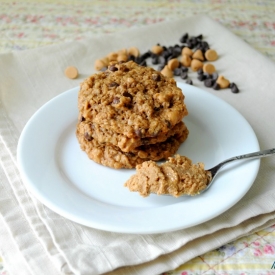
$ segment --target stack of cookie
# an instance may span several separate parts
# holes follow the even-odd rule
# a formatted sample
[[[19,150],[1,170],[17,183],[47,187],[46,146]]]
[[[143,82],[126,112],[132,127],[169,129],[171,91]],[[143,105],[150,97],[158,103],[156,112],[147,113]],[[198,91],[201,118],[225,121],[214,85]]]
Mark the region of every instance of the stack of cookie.
[[[76,134],[82,150],[88,154],[89,158],[100,164],[114,168],[133,168],[138,164],[148,160],[158,161],[169,157],[175,154],[181,144],[188,137],[188,130],[182,120],[188,113],[184,101],[184,96],[174,80],[164,76],[159,72],[151,68],[141,66],[132,61],[123,63],[111,64],[106,71],[95,74],[84,81],[81,85],[78,98],[79,119]]]

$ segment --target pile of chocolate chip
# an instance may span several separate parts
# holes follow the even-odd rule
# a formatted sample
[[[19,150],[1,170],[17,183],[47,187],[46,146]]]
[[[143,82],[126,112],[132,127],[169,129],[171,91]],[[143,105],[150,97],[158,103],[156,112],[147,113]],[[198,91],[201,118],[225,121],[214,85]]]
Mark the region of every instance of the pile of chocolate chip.
[[[218,59],[218,53],[213,49],[211,49],[207,41],[203,40],[203,35],[201,34],[197,36],[190,36],[186,32],[179,40],[180,43],[172,46],[165,46],[158,44],[154,45],[151,49],[141,55],[139,51],[136,47],[131,47],[131,48],[109,53],[106,57],[96,60],[95,65],[95,70],[105,70],[111,61],[124,62],[131,60],[142,66],[148,66],[150,60],[152,65],[156,65],[158,70],[164,75],[168,77],[172,77],[177,76],[187,81],[185,82],[193,86],[193,81],[188,77],[189,67],[192,71],[197,72],[197,77],[199,81],[203,81],[205,86],[209,88],[213,88],[215,90],[230,88],[233,93],[238,93],[239,89],[235,83],[231,82],[223,76],[218,74],[215,67],[211,62]]]

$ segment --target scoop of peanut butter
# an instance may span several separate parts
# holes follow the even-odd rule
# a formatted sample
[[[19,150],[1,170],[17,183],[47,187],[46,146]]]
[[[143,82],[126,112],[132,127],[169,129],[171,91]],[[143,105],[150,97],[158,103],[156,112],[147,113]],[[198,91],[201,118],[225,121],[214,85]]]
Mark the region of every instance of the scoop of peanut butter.
[[[153,193],[160,195],[167,194],[177,197],[184,195],[190,195],[192,196],[197,195],[206,188],[212,177],[210,172],[204,169],[204,164],[200,162],[193,165],[191,160],[185,156],[175,155],[174,157],[170,157],[168,161],[159,165],[153,161],[146,161],[136,166],[136,174],[130,177],[128,181],[124,184],[133,192],[139,192],[141,196],[145,197]]]

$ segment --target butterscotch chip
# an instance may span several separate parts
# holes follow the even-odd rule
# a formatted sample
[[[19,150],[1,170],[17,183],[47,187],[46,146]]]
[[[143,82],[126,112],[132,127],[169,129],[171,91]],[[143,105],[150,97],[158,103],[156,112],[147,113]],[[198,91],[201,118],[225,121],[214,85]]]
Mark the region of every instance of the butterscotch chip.
[[[161,75],[162,74],[167,77],[172,78],[174,74],[173,73],[173,72],[168,66],[167,64],[161,71]]]
[[[117,60],[118,62],[122,62],[120,61],[124,62],[128,61],[128,55],[126,54],[120,53],[119,55],[118,53]]]
[[[189,158],[175,154],[175,157],[169,157],[168,161],[158,166],[154,161],[147,161],[137,165],[136,168],[136,174],[130,177],[124,186],[128,187],[131,192],[139,192],[141,196],[145,197],[153,193],[160,195],[167,194],[177,197],[184,195],[190,195],[192,196],[197,195],[207,187],[212,178],[211,172],[204,170],[204,164],[200,162],[194,165]]]
[[[128,50],[128,54],[134,56],[134,57],[138,57],[140,54],[140,52],[138,48],[136,47],[130,47]]]
[[[168,62],[168,64],[167,64],[169,69],[173,71],[177,68],[179,67],[179,60],[176,58],[172,58],[174,59],[170,59]]]
[[[129,138],[138,137],[153,137],[169,131],[189,113],[184,103],[184,96],[180,88],[177,87],[176,81],[172,78],[168,78],[152,68],[141,66],[132,61],[123,63],[113,64],[111,63],[106,71],[95,74],[86,79],[80,86],[80,90],[78,96],[78,109],[85,121],[100,125],[104,128],[124,135]]]
[[[181,121],[172,128],[168,132],[159,134],[156,132],[155,136],[142,138],[142,133],[137,131],[138,137],[129,138],[125,135],[115,132],[103,127],[99,124],[97,124],[85,121],[80,121],[79,123],[85,133],[89,135],[91,138],[96,139],[99,144],[108,144],[113,145],[119,148],[123,152],[135,152],[137,147],[146,145],[150,145],[166,141],[168,138],[173,137],[179,141],[183,134],[188,132],[186,125]]]
[[[162,53],[163,51],[163,47],[159,45],[156,45],[151,48],[151,52],[158,55]]]
[[[203,65],[203,70],[205,73],[212,74],[216,71],[216,69],[214,65],[210,63],[207,63]]]
[[[205,58],[209,61],[214,61],[218,59],[218,55],[216,51],[212,49],[208,49],[205,53]]]
[[[192,60],[190,56],[186,54],[183,54],[182,57],[181,61],[183,65],[183,66],[188,67],[192,66],[191,65],[191,62]]]
[[[73,79],[77,78],[78,76],[78,72],[77,68],[73,66],[70,66],[65,69],[65,74],[68,78]]]
[[[117,61],[118,53],[114,52],[110,52],[107,56],[108,60],[111,61]]]
[[[224,77],[225,76],[220,75],[217,79],[216,81],[217,85],[218,83],[221,89],[228,88],[230,84],[229,80]]]
[[[123,54],[124,55],[128,55],[128,53],[127,49],[124,48],[117,51],[117,53],[118,55]]]
[[[95,62],[94,66],[95,70],[100,71],[102,69],[107,67],[108,65],[108,64],[105,60],[101,59],[97,59]]]
[[[191,69],[194,71],[199,71],[197,70],[202,69],[203,65],[204,65],[201,61],[196,59],[192,59],[191,64]]]
[[[182,55],[186,55],[185,54],[191,57],[192,57],[193,53],[192,49],[191,49],[188,47],[184,47],[182,50]]]
[[[80,145],[81,149],[87,153],[88,157],[97,163],[110,167],[118,169],[123,168],[128,168],[128,169],[136,167],[136,165],[151,159],[156,161],[166,159],[172,155],[176,152],[183,141],[187,138],[188,134],[188,130],[187,130],[181,134],[183,135],[178,138],[171,137],[164,142],[151,145],[146,145],[136,148],[135,152],[125,153],[121,151],[118,147],[108,144],[100,143],[86,132],[83,126],[80,122],[77,127],[76,135]]]
[[[202,61],[206,60],[204,58],[203,52],[199,49],[195,51],[192,57],[193,59],[197,59],[201,61]]]

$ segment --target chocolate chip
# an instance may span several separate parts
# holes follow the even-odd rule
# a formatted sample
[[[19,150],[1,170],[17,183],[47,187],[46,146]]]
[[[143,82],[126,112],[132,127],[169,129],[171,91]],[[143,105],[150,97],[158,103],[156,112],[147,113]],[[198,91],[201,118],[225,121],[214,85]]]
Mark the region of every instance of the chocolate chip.
[[[203,81],[205,80],[205,75],[203,74],[198,74],[198,78],[197,76],[198,80]]]
[[[169,46],[167,49],[168,52],[172,54],[173,54],[173,46]]]
[[[235,83],[231,83],[230,86],[232,93],[239,93],[239,90],[236,84]]]
[[[85,131],[84,136],[87,141],[91,141],[93,138],[88,134],[90,133],[86,132]]]
[[[205,79],[212,79],[212,75],[208,73],[204,73]]]
[[[212,74],[212,78],[215,82],[216,81],[219,75],[217,75],[219,74],[215,72]]]
[[[188,72],[188,67],[182,66],[181,67],[181,71],[184,72]]]
[[[152,77],[153,80],[156,81],[160,81],[161,79],[160,75],[158,74],[153,74]]]
[[[204,85],[207,87],[212,87],[213,85],[213,80],[211,78],[207,78],[209,79],[204,80]]]
[[[141,55],[142,59],[144,60],[150,57],[151,56],[151,52],[149,51],[145,52],[145,53]]]
[[[169,129],[171,126],[171,125],[170,121],[166,120],[165,119],[165,123]]]
[[[120,98],[118,97],[114,97],[113,102],[111,103],[116,104],[118,104],[120,102]]]
[[[197,72],[198,75],[202,75],[203,74],[203,70],[201,69],[200,68]]]
[[[159,56],[155,54],[152,56],[152,64],[155,65],[159,64]]]
[[[161,55],[161,56],[165,58],[166,61],[171,54],[168,50],[165,51],[163,51]]]
[[[183,79],[187,79],[188,75],[188,73],[186,72],[181,72],[180,77]]]
[[[85,119],[82,115],[80,115],[78,120],[80,121],[78,122],[82,122],[86,120]]]
[[[201,44],[204,49],[209,48],[209,44],[205,41],[201,41],[203,42]]]
[[[146,60],[144,60],[138,64],[141,66],[142,66],[146,67],[147,65],[147,64]]]
[[[111,82],[108,86],[110,88],[116,87],[120,85],[115,82]]]
[[[174,71],[174,75],[176,76],[180,76],[180,75],[182,72],[181,68],[176,68]]]
[[[215,82],[213,86],[214,91],[215,90],[219,90],[220,89],[220,85],[219,84]]]
[[[124,97],[128,97],[132,99],[134,97],[128,92],[124,92],[123,95]]]
[[[140,60],[143,61],[150,57],[151,56],[151,52],[149,51],[146,52],[140,56]]]
[[[201,40],[203,39],[203,35],[201,34],[195,37],[198,39]]]
[[[125,66],[121,66],[120,69],[122,72],[128,72],[129,70],[130,69]]]
[[[135,59],[136,59],[134,55],[129,55],[128,58],[129,61],[135,61]]]
[[[129,157],[134,157],[136,155],[133,153],[129,152],[125,152],[124,154]]]
[[[135,129],[135,133],[138,137],[142,137],[142,133],[140,129]]]
[[[189,35],[187,34],[189,33],[185,33],[180,39],[181,44],[182,43],[186,43],[187,40]]]
[[[150,141],[147,139],[142,139],[141,141],[142,145],[146,145],[150,144]]]
[[[187,84],[192,85],[193,85],[193,83],[191,79],[187,79],[186,82]]]
[[[181,47],[179,45],[175,45],[173,49],[173,54],[178,57],[179,56],[181,55],[181,51],[182,51]]]
[[[113,65],[110,65],[108,69],[113,72],[117,71],[119,69]]]
[[[191,49],[195,48],[194,47],[194,45],[192,41],[188,41],[187,43],[187,47]]]

